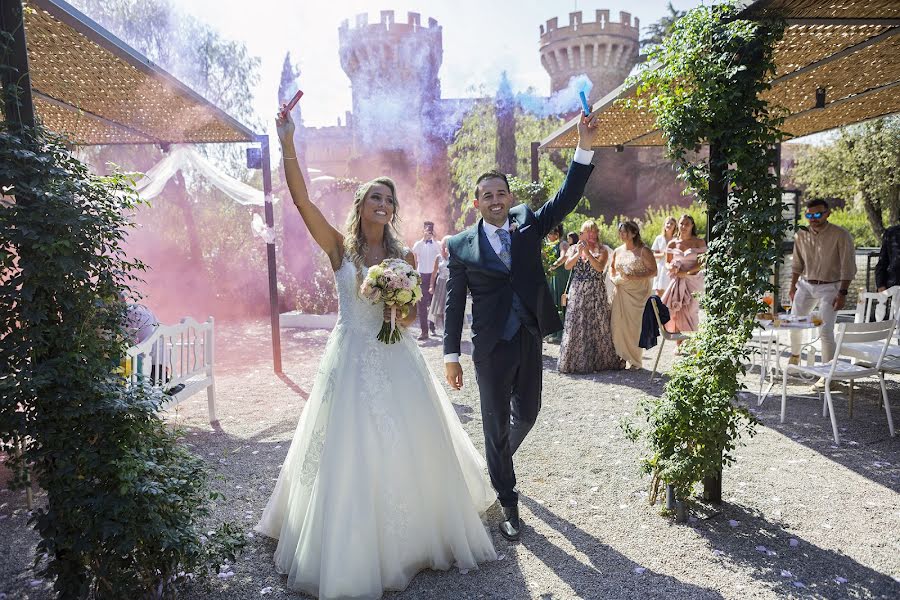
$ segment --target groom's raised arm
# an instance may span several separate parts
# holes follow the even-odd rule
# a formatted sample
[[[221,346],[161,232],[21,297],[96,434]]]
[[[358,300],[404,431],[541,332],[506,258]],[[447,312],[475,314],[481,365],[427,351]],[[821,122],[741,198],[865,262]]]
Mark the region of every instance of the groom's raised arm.
[[[584,189],[593,169],[591,162],[594,153],[591,149],[597,132],[597,115],[589,117],[582,117],[577,125],[579,136],[578,146],[575,151],[575,155],[562,185],[554,197],[549,200],[534,213],[538,222],[542,237],[545,236],[576,208],[584,193]]]

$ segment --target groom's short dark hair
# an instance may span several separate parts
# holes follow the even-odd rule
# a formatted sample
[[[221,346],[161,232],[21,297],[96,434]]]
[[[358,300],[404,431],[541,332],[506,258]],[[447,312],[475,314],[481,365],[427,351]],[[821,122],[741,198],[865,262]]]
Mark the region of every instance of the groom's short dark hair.
[[[510,191],[508,179],[505,174],[495,169],[492,169],[480,175],[476,181],[475,188],[475,198],[479,199],[479,185],[482,181],[495,178],[503,180],[506,186],[508,191]]]

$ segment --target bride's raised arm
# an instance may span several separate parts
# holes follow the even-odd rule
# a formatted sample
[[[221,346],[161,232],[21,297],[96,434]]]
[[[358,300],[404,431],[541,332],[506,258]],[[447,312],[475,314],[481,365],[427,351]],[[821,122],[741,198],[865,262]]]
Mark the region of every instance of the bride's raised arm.
[[[295,127],[290,114],[279,112],[276,118],[277,133],[281,144],[286,182],[294,204],[297,208],[315,242],[327,253],[334,271],[341,267],[343,255],[343,235],[329,223],[316,205],[312,203],[299,165],[293,139]]]

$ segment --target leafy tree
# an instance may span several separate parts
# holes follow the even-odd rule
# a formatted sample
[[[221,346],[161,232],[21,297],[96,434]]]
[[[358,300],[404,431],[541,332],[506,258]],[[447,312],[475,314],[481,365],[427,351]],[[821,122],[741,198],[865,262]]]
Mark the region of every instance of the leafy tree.
[[[818,147],[808,147],[800,157],[793,173],[795,180],[806,187],[807,192],[813,197],[820,198],[838,197],[848,201],[858,199],[876,238],[881,240],[885,227],[885,212],[887,216],[887,226],[900,223],[900,117],[891,116],[842,129],[838,138],[830,145]]]
[[[460,229],[475,220],[476,212],[472,203],[474,196],[474,183],[479,175],[488,170],[498,168],[498,124],[494,99],[477,100],[463,120],[448,148],[451,191],[454,202],[452,217]],[[555,116],[539,117],[518,106],[514,109],[515,127],[515,150],[516,172],[520,174],[531,174],[531,142],[542,140],[562,125],[562,119]],[[561,184],[565,175],[556,164],[561,163],[566,165],[574,151],[567,150],[562,152],[541,153],[539,157],[539,174],[541,185],[554,192]],[[530,193],[527,198],[518,198],[524,202],[535,201]]]
[[[670,0],[667,4],[668,14],[664,15],[660,20],[648,26],[646,36],[640,40],[640,44],[642,51],[646,51],[662,43],[665,38],[670,34],[676,22],[687,14],[687,11],[676,10]],[[642,54],[642,58],[646,58],[646,54]]]

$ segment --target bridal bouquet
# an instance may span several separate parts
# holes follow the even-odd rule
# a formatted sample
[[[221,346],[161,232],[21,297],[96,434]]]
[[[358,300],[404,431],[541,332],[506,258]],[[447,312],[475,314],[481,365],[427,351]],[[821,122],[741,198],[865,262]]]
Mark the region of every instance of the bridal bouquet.
[[[373,304],[382,303],[391,308],[391,322],[384,322],[376,338],[387,344],[395,343],[401,339],[401,333],[396,324],[396,317],[398,309],[402,317],[406,317],[409,313],[410,308],[422,298],[421,277],[415,268],[402,259],[388,259],[370,268],[360,288],[360,295]]]

